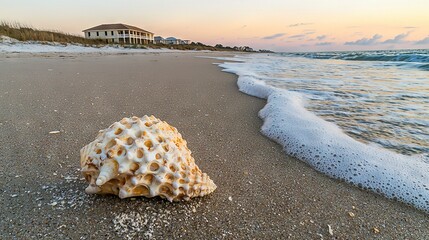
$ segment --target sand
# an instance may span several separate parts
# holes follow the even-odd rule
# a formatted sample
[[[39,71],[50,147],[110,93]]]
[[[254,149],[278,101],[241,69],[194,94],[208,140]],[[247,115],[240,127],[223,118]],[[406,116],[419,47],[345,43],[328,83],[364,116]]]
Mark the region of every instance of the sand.
[[[214,56],[221,53],[163,53],[159,54],[104,55],[94,54],[61,56],[53,54],[0,57],[0,191],[0,239],[178,239],[372,239],[426,239],[429,235],[429,218],[427,214],[403,204],[329,178],[317,172],[298,160],[283,154],[281,147],[258,132],[262,123],[257,114],[266,101],[240,93],[236,88],[236,75],[221,72],[214,59],[196,58],[202,55]],[[83,193],[86,185],[79,172],[79,149],[96,137],[98,131],[126,116],[140,115],[153,114],[178,128],[188,143],[200,168],[214,180],[218,188],[212,195],[182,203],[172,203],[156,198],[151,199],[137,198],[122,200],[115,196],[96,196]]]

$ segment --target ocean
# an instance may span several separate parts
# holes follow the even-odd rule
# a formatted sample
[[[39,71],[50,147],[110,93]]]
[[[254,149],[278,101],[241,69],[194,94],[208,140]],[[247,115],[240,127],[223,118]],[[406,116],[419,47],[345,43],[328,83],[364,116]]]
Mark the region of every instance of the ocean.
[[[283,146],[286,153],[307,163],[318,171],[331,177],[343,180],[357,186],[412,205],[429,212],[429,50],[402,50],[397,51],[326,52],[316,53],[277,53],[238,55],[232,58],[219,58],[228,61],[219,65],[224,71],[238,74],[238,85],[241,92],[257,97],[267,99],[267,104],[258,114],[264,121],[261,132]]]

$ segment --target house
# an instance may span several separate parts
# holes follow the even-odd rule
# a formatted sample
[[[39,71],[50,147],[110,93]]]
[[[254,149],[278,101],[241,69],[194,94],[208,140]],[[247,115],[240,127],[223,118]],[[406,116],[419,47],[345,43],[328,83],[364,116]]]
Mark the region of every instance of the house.
[[[234,50],[236,50],[248,52],[252,52],[255,51],[251,48],[247,46],[242,46],[240,47],[234,47]]]
[[[159,36],[155,36],[154,39],[154,43],[157,44],[166,44],[165,39],[163,37]]]
[[[183,45],[190,44],[190,40],[183,40],[173,37],[164,38],[160,36],[156,36],[154,39],[154,42],[157,44],[166,44],[179,45]]]
[[[165,44],[172,44],[176,45],[181,43],[180,42],[181,40],[174,37],[169,37],[165,39]]]
[[[173,37],[169,37],[165,39],[165,44],[174,44],[179,45],[179,44],[183,45],[190,44],[190,40],[184,40]]]
[[[101,39],[106,40],[107,43],[136,44],[146,44],[153,43],[154,39],[154,33],[147,31],[137,27],[120,23],[114,24],[104,24],[100,25],[84,30],[85,38],[92,39]]]

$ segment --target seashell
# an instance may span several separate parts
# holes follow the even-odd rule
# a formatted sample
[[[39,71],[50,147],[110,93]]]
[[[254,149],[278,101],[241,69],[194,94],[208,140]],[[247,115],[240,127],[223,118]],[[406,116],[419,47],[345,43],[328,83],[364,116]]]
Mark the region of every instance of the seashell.
[[[138,196],[152,197],[159,196],[170,201],[188,200],[193,197],[204,196],[214,191],[216,186],[206,173],[202,173],[195,163],[190,151],[187,147],[187,143],[176,129],[167,123],[152,116],[124,118],[119,122],[113,123],[109,128],[100,131],[96,139],[81,149],[80,154],[80,161],[82,173],[89,184],[85,191],[90,194],[114,194],[122,198]]]

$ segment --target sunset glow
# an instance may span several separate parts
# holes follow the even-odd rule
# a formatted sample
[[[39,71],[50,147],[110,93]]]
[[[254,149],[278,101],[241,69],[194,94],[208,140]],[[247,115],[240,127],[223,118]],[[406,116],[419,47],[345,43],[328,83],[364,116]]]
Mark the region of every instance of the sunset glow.
[[[220,44],[232,46],[240,46],[247,45],[257,49],[269,49],[277,51],[359,50],[378,49],[429,48],[429,1],[425,0],[363,0],[359,1],[349,0],[329,0],[321,1],[299,0],[286,1],[278,0],[256,1],[258,0],[240,1],[223,0],[217,1],[198,1],[194,0],[176,1],[114,1],[110,0],[100,1],[50,1],[46,0],[34,1],[2,1],[0,12],[1,20],[14,21],[44,29],[52,29],[82,35],[82,30],[103,23],[124,23],[137,26],[165,37],[172,36],[210,44]]]

